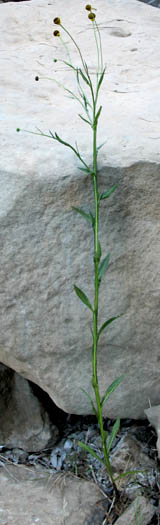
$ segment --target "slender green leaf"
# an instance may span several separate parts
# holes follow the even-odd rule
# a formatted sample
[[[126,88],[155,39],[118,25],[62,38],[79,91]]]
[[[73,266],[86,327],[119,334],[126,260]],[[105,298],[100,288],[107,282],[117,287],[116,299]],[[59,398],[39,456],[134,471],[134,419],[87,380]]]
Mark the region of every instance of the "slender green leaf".
[[[79,75],[79,71],[77,68],[77,81],[79,89],[79,93],[82,98],[83,98],[84,106],[83,106],[84,108],[90,121],[91,124],[92,122],[88,111],[88,107],[90,107],[92,110],[92,107],[85,93],[84,92],[80,83]],[[80,103],[83,105],[82,102]]]
[[[89,326],[92,337],[93,340],[94,338],[94,334],[92,326]]]
[[[85,122],[91,126],[91,122],[86,119],[80,114],[78,116]]]
[[[99,118],[102,108],[102,106],[100,106],[95,117],[93,126],[95,127],[97,124],[97,122]]]
[[[99,266],[98,273],[98,275],[99,285],[104,274],[107,270],[109,264],[110,254],[109,252],[105,258],[104,258]]]
[[[99,151],[101,148],[102,148],[107,141],[104,141],[103,143],[98,146],[97,145],[96,151],[97,156]]]
[[[97,87],[97,95],[98,93],[98,92],[102,83],[106,69],[105,67],[100,77]]]
[[[69,143],[60,138],[58,134],[55,131],[55,136],[51,131],[50,129],[49,131],[50,135],[48,135],[40,133],[42,136],[46,136],[49,137],[47,136],[51,137],[50,136],[55,140],[56,140],[62,144],[70,148],[76,155],[88,171],[88,167],[87,165],[81,156],[78,150],[73,146]],[[92,174],[91,170],[90,173],[91,174]]]
[[[90,210],[89,212],[92,222],[92,226],[94,227],[95,222],[95,218]]]
[[[77,68],[75,67],[70,63],[64,60],[62,60],[60,61],[64,62],[65,65],[67,65],[75,71],[77,72]]]
[[[102,252],[101,247],[100,241],[98,239],[98,253],[97,251],[98,260],[100,260]]]
[[[116,184],[113,186],[107,191],[102,193],[100,196],[100,200],[104,199],[109,198],[111,194],[115,191],[118,186],[118,184]]]
[[[97,386],[97,381],[94,375],[92,377],[91,383],[94,390],[95,390],[95,389]],[[92,356],[94,352],[94,344],[92,347]]]
[[[103,433],[105,440],[107,440],[108,434],[108,432],[104,430]]]
[[[74,96],[64,95],[64,97],[72,100],[76,98]]]
[[[88,99],[85,94],[84,92],[82,95],[84,103],[84,107],[89,119],[92,125],[92,120],[89,113],[88,108],[89,106],[92,110],[92,107]]]
[[[51,130],[49,130],[50,136],[55,140],[60,140],[56,137],[57,136],[53,134]]]
[[[80,154],[77,141],[75,141],[76,150],[79,156],[80,156]]]
[[[80,441],[78,441],[78,445],[81,447],[90,454],[94,457],[104,465],[106,466],[105,461],[103,461],[103,459],[96,454],[96,453],[91,447]]]
[[[78,100],[79,102],[82,106],[83,108],[83,103],[82,103],[80,98],[73,92],[67,88],[66,89],[65,85],[58,81],[54,78],[46,77],[42,77],[47,79],[49,80],[53,80],[58,86],[62,88],[72,96],[67,98],[72,98]],[[71,67],[76,71],[76,69],[74,67],[70,66]],[[66,63],[66,62],[62,60],[62,62]]]
[[[89,222],[92,224],[92,218],[91,214],[87,214],[83,209],[72,206],[72,209],[81,215]]]
[[[88,166],[88,168],[78,167],[79,170],[85,172],[86,173],[90,173],[90,170]]]
[[[84,105],[82,104],[84,109],[86,113],[88,118],[88,123],[89,121],[91,128],[92,126],[92,119],[89,112],[88,108],[90,107],[92,111],[92,107],[85,94],[83,93],[81,93],[81,95],[83,99]]]
[[[78,70],[81,76],[86,83],[88,86],[89,84],[89,82],[87,78],[84,74],[82,70],[79,68]]]
[[[118,432],[120,425],[120,418],[118,417],[113,426],[112,431],[110,436],[109,441],[107,445],[107,452],[109,455],[110,450],[112,446],[112,444]]]
[[[139,472],[143,473],[148,471],[146,470],[136,469],[138,470],[133,470],[124,472],[120,474],[115,478],[114,477],[114,482],[115,482],[119,479],[125,477],[129,475],[135,475],[139,473]]]
[[[123,314],[124,316],[123,312],[122,314],[120,314],[107,320],[108,321],[105,321],[99,330],[98,335],[98,339],[100,335],[105,328],[115,320],[122,316]]]
[[[121,376],[112,382],[110,386],[107,389],[101,401],[101,406],[102,408],[105,402],[106,401],[107,401],[111,394],[112,394],[122,381],[124,377],[124,375],[121,375]]]
[[[93,401],[92,400],[90,396],[86,390],[82,388],[81,389],[85,394],[88,398],[92,407],[93,411],[97,418],[97,411]]]
[[[89,72],[87,63],[84,61],[84,68],[86,72],[88,80],[89,79],[90,80]],[[90,84],[89,83],[89,85],[90,85]]]
[[[76,69],[76,74],[77,82],[80,88],[80,91],[82,91],[82,90],[79,78],[79,68]]]
[[[93,312],[93,309],[87,297],[82,290],[75,285],[74,284],[74,288],[75,292],[82,302]]]
[[[76,94],[64,86],[62,84],[63,89],[67,92],[69,93],[70,97],[68,98],[72,98],[78,100],[80,102],[81,102],[79,97],[76,96],[78,95],[74,95]]]
[[[78,167],[78,169],[88,174],[88,173],[91,174],[92,174],[92,173],[89,168],[86,168]]]

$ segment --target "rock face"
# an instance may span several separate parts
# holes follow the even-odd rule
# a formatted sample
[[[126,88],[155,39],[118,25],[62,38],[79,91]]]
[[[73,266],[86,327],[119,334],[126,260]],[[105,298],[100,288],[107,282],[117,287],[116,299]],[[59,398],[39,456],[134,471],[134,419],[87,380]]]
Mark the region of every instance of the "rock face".
[[[94,79],[95,69],[95,56],[93,52],[92,27],[82,6],[77,13],[71,0],[67,6],[65,0],[50,2],[46,5],[42,0],[0,5],[0,17],[2,22],[0,68],[3,109],[1,131],[0,186],[1,261],[0,270],[0,313],[1,321],[0,344],[0,361],[43,388],[59,407],[71,413],[84,414],[91,413],[91,407],[81,388],[91,392],[91,356],[90,313],[76,297],[73,288],[74,282],[93,300],[92,233],[84,220],[73,213],[72,206],[93,207],[92,180],[78,170],[79,165],[73,153],[53,141],[25,133],[15,134],[16,127],[34,131],[38,127],[47,133],[49,128],[73,144],[76,139],[85,159],[90,163],[92,156],[92,139],[88,126],[79,119],[79,104],[65,97],[63,89],[50,80],[41,79],[38,83],[33,82],[35,75],[52,77],[75,90],[75,77],[62,62],[53,63],[53,57],[67,58],[59,39],[52,39],[52,18],[58,15],[77,38]],[[99,177],[102,191],[118,182],[118,188],[111,198],[103,203],[100,219],[101,242],[104,255],[111,250],[111,262],[101,290],[100,322],[123,311],[124,315],[111,325],[100,340],[99,357],[99,375],[102,393],[115,378],[124,373],[124,380],[104,407],[104,413],[111,417],[143,417],[149,398],[152,405],[159,404],[159,385],[160,357],[159,353],[160,325],[159,261],[160,257],[159,239],[160,217],[159,210],[160,144],[159,49],[159,34],[160,12],[135,0],[115,0],[113,7],[108,0],[98,0],[95,4],[103,42],[104,58],[107,68],[101,95],[103,110],[99,126],[99,143],[108,140],[99,154]],[[71,46],[73,63],[80,66],[79,57]]]
[[[135,525],[136,521],[137,523],[141,523],[144,525],[149,525],[150,522],[154,514],[154,508],[151,504],[145,497],[141,496],[142,497],[137,497],[130,505],[127,509],[117,521],[116,519],[116,524],[119,525],[127,525],[128,523],[131,525]]]
[[[1,488],[0,494],[1,498],[1,523],[13,525],[25,525],[38,523],[48,525],[76,525],[74,524],[84,525],[85,521],[90,516],[92,509],[96,510],[96,501],[101,498],[101,493],[95,484],[90,482],[78,479],[74,476],[62,476],[59,480],[51,471],[39,470],[22,466],[8,465],[7,463],[7,468],[1,468],[0,476]]]
[[[11,449],[16,447],[28,451],[38,451],[46,447],[50,439],[54,443],[56,442],[58,435],[58,429],[50,423],[48,415],[40,403],[38,399],[33,393],[28,381],[21,377],[12,370],[1,364],[0,367],[0,444]]]
[[[122,438],[117,448],[111,457],[111,461],[113,470],[113,472],[121,473],[126,471],[124,470],[132,471],[137,468],[137,464],[139,469],[145,470],[145,468],[148,473],[149,469],[154,469],[154,461],[145,454],[141,448],[140,444],[133,438],[131,434],[128,434]],[[120,482],[124,480],[125,482],[125,478],[121,478]],[[127,464],[127,469],[126,467]]]

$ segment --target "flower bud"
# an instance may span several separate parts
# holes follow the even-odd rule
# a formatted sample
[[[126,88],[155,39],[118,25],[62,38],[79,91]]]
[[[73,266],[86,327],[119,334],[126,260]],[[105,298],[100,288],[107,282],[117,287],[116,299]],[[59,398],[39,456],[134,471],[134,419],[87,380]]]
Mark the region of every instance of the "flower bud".
[[[96,16],[93,12],[90,12],[88,16],[89,19],[93,21],[95,20]]]
[[[35,81],[39,81],[39,76],[35,76]]]
[[[17,127],[16,132],[20,132],[20,128],[18,128]]]
[[[89,4],[88,3],[85,7],[85,8],[87,11],[91,11],[92,10],[92,6]]]
[[[59,17],[57,17],[53,20],[54,24],[59,25],[61,24],[61,21]]]
[[[57,30],[56,29],[53,33],[54,36],[59,37],[60,36],[60,32]]]

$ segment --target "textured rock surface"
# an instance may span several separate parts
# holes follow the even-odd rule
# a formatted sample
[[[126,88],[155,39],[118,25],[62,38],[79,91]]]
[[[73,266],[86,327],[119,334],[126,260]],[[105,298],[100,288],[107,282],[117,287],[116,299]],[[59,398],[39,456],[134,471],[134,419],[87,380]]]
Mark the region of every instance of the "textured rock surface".
[[[145,3],[153,7],[155,7],[160,8],[160,4],[159,0],[138,0]]]
[[[138,496],[131,504],[128,508],[118,520],[116,520],[116,524],[119,525],[135,525],[135,523],[141,523],[144,525],[148,525],[154,514],[155,510],[153,506],[151,504],[146,498],[142,496]]]
[[[62,409],[72,413],[90,413],[90,404],[80,388],[90,391],[91,361],[90,313],[80,302],[73,292],[73,282],[83,288],[89,297],[93,298],[92,279],[93,275],[92,260],[87,254],[92,248],[92,237],[89,227],[72,212],[72,205],[81,205],[87,208],[88,201],[92,202],[92,184],[78,169],[77,161],[70,151],[47,139],[27,134],[15,134],[16,126],[33,130],[38,126],[44,131],[52,129],[74,144],[75,138],[89,163],[91,159],[91,137],[87,126],[78,119],[79,105],[64,96],[64,92],[53,82],[42,79],[38,84],[34,82],[35,75],[52,76],[74,88],[75,81],[71,73],[60,63],[53,64],[52,57],[63,57],[59,39],[52,38],[52,20],[58,13],[77,37],[90,67],[94,79],[95,57],[91,35],[91,25],[87,20],[83,7],[79,7],[78,17],[72,1],[66,6],[66,1],[50,1],[47,5],[41,0],[27,2],[0,5],[0,12],[2,28],[0,62],[2,114],[1,136],[2,148],[0,162],[0,222],[1,226],[0,305],[1,326],[0,341],[0,360],[23,376],[41,386]],[[113,8],[108,0],[98,0],[97,5],[107,71],[101,95],[103,110],[99,131],[99,142],[107,141],[99,157],[101,189],[109,188],[114,182],[119,183],[118,189],[109,201],[103,205],[101,215],[101,240],[104,253],[111,251],[111,264],[103,283],[100,321],[124,311],[124,316],[111,326],[101,340],[99,356],[99,374],[102,392],[121,373],[126,374],[123,382],[110,399],[104,410],[109,417],[142,417],[150,399],[152,405],[159,403],[159,385],[160,357],[159,353],[160,325],[159,217],[160,133],[159,63],[160,57],[159,34],[160,12],[135,0],[115,0]],[[78,65],[78,58],[73,50],[73,61]]]
[[[131,471],[135,469],[139,468],[143,470],[144,468],[148,472],[149,470],[154,468],[154,462],[148,455],[144,453],[140,444],[129,434],[128,434],[122,438],[111,458],[112,465],[113,471],[118,473],[127,471]]]
[[[46,447],[49,441],[52,440],[54,445],[58,436],[58,429],[50,423],[48,415],[39,401],[33,393],[28,381],[21,377],[12,370],[1,364],[0,367],[0,445],[13,448],[18,447],[28,451],[38,451]]]
[[[90,514],[96,502],[102,496],[96,485],[90,482],[82,480],[78,480],[75,476],[71,477],[66,475],[59,478],[50,472],[38,469],[7,465],[7,469],[1,468],[0,473],[0,500],[1,502],[0,515],[1,524],[18,525],[26,525],[38,523],[38,525],[74,525],[78,522],[78,525],[84,525],[84,521]]]

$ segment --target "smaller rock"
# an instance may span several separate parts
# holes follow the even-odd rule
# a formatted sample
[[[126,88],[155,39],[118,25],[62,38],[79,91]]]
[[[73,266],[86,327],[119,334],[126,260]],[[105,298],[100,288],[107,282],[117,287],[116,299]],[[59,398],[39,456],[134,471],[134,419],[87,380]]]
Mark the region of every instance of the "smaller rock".
[[[40,525],[76,525],[74,524],[83,525],[90,516],[97,503],[101,498],[101,494],[98,488],[95,484],[85,480],[81,480],[73,476],[66,474],[62,477],[48,470],[47,471],[41,466],[27,468],[23,465],[20,469],[18,465],[7,465],[7,469],[3,468],[0,469],[1,503],[0,524],[9,525],[32,525],[36,523]]]
[[[60,470],[63,464],[66,457],[66,453],[65,450],[61,449],[60,447],[56,447],[52,452],[50,458],[50,463],[54,469],[56,469],[58,471]]]
[[[67,439],[64,444],[64,448],[66,451],[70,451],[73,447],[73,442],[69,439]]]
[[[42,403],[34,392],[32,384],[8,367],[0,363],[0,439],[1,447],[3,446],[9,449],[22,449],[28,452],[38,452],[47,447],[49,442],[51,441],[53,446],[56,443],[59,433],[57,426],[51,423],[49,416]]]
[[[53,468],[57,469],[57,455],[54,451],[53,453],[52,451],[50,459],[50,464],[51,464]]]
[[[26,462],[27,458],[27,452],[22,449],[16,448],[12,449],[14,450],[8,450],[4,452],[1,453],[1,457],[4,457],[5,460],[8,460],[16,464],[23,464]]]
[[[111,460],[113,471],[120,473],[139,468],[140,469],[149,469],[154,468],[154,461],[145,454],[142,450],[140,443],[129,433],[123,437],[119,442],[111,458]]]
[[[136,524],[149,525],[150,521],[152,518],[155,512],[154,508],[151,504],[146,498],[142,496],[138,496],[129,506],[125,512],[116,520],[116,525],[134,525]]]

